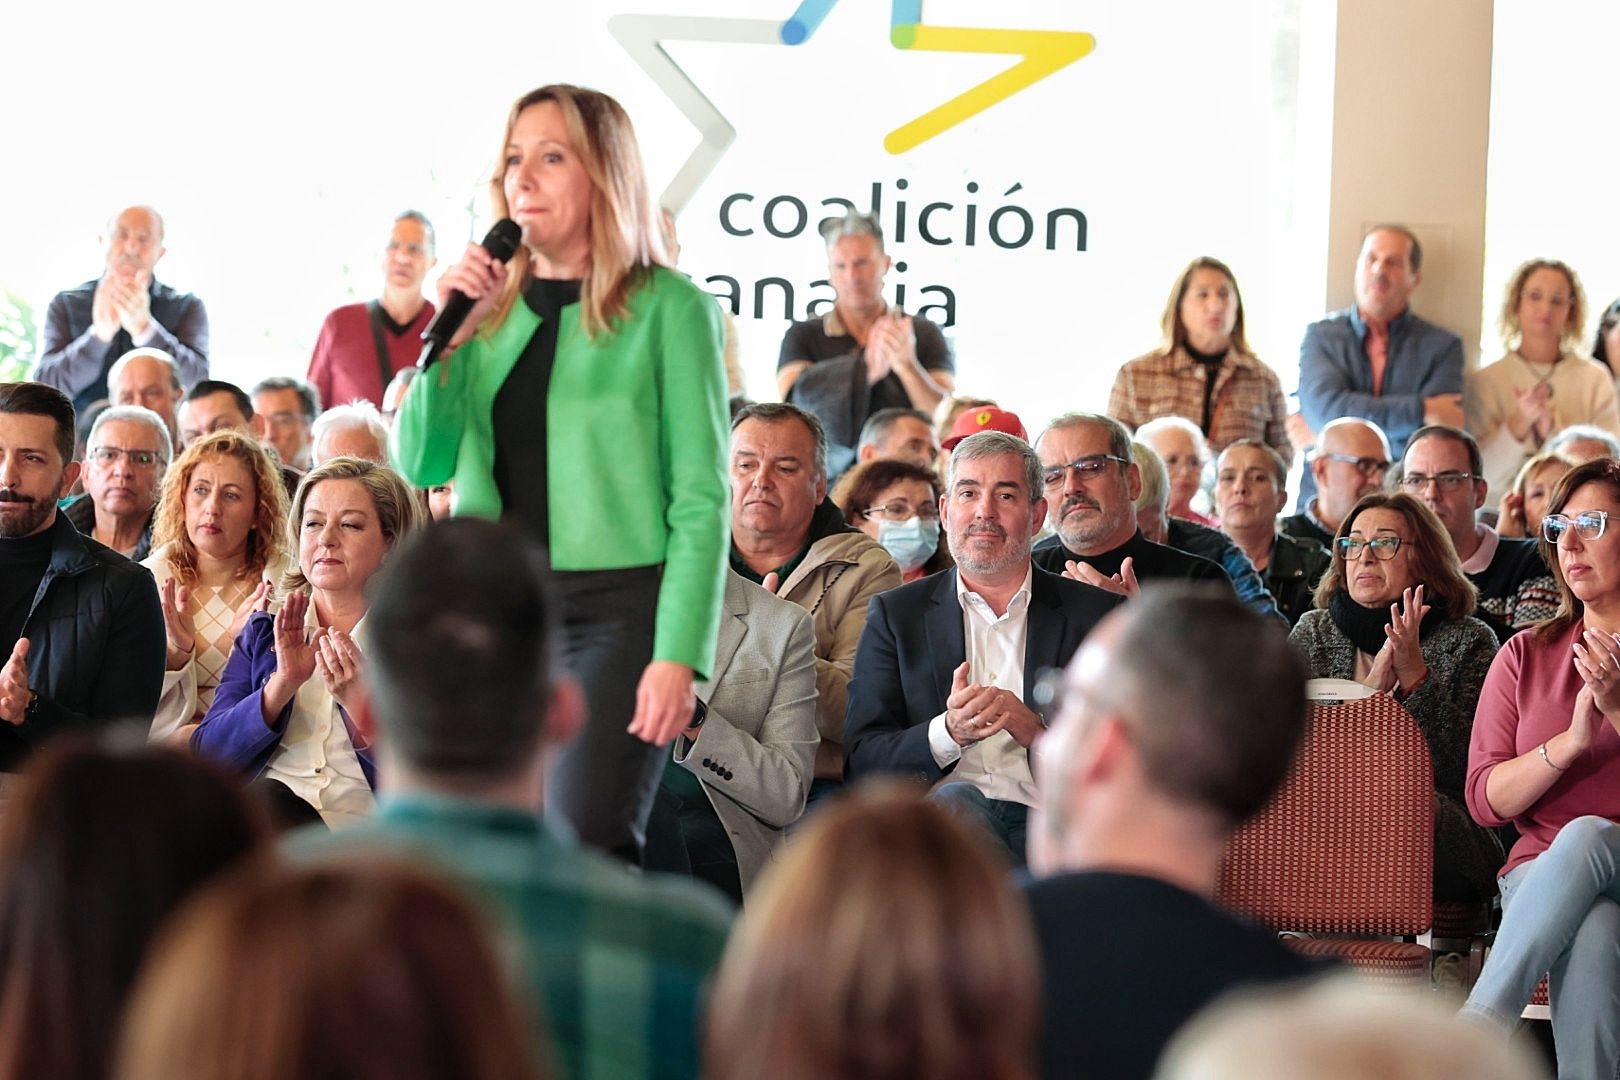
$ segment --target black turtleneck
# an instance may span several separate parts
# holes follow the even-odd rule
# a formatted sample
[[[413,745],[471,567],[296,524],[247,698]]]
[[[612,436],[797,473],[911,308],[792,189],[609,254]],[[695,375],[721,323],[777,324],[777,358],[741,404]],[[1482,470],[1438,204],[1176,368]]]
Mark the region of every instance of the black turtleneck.
[[[524,287],[523,300],[540,318],[540,323],[495,397],[492,414],[495,447],[493,474],[506,517],[515,520],[537,542],[549,550],[549,528],[547,430],[547,399],[556,353],[562,309],[580,300],[580,281],[532,279]]]
[[[1217,354],[1203,353],[1186,341],[1184,347],[1189,356],[1203,368],[1205,377],[1203,410],[1200,428],[1207,437],[1210,433],[1212,419],[1213,391],[1219,369],[1229,350],[1224,350]]]
[[[1,655],[8,656],[22,632],[34,597],[48,567],[52,551],[52,530],[48,528],[33,536],[0,540],[0,645]]]

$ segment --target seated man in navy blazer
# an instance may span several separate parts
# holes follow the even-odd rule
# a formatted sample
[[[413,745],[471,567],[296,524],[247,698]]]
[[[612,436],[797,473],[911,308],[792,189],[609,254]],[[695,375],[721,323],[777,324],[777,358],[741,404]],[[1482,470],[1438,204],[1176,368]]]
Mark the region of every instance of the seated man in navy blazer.
[[[885,773],[911,776],[935,786],[932,796],[963,816],[982,822],[1007,848],[1017,865],[1025,862],[1025,823],[1037,795],[1027,751],[1045,725],[1032,703],[1034,683],[1044,669],[1064,666],[1088,632],[1120,600],[1106,591],[1045,572],[1031,563],[1030,546],[1046,515],[1039,458],[1026,442],[1010,434],[986,431],[959,442],[950,460],[941,511],[956,568],[875,596],[871,601],[850,684],[846,723],[847,775],[852,778]]]

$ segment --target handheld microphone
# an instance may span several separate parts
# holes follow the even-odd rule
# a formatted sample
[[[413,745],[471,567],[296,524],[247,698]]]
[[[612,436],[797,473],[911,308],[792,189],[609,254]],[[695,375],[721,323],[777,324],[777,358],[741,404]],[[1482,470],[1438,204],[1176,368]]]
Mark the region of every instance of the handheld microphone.
[[[422,333],[421,338],[425,344],[417,362],[418,369],[425,369],[440,358],[474,306],[476,301],[459,290],[454,290],[442,308]],[[491,228],[482,242],[482,247],[495,259],[504,263],[512,258],[521,239],[521,228],[511,219],[501,219]]]

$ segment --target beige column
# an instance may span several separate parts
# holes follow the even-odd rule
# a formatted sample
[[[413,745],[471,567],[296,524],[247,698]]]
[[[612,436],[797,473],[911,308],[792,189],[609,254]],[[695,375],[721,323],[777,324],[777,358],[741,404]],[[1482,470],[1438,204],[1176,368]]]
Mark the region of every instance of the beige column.
[[[1493,0],[1338,0],[1325,308],[1340,309],[1351,303],[1353,268],[1363,232],[1383,220],[1406,224],[1418,234],[1424,247],[1423,279],[1412,303],[1418,314],[1461,335],[1470,366],[1478,365],[1483,280],[1487,153],[1491,84]]]

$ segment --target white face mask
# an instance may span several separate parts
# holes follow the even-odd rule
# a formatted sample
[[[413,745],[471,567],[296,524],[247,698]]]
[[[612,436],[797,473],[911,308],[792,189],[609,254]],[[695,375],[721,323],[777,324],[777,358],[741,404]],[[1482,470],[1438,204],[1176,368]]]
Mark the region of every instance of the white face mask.
[[[937,520],[923,522],[920,517],[914,516],[903,521],[880,521],[878,542],[898,563],[903,573],[909,573],[924,564],[937,551],[941,525]]]

